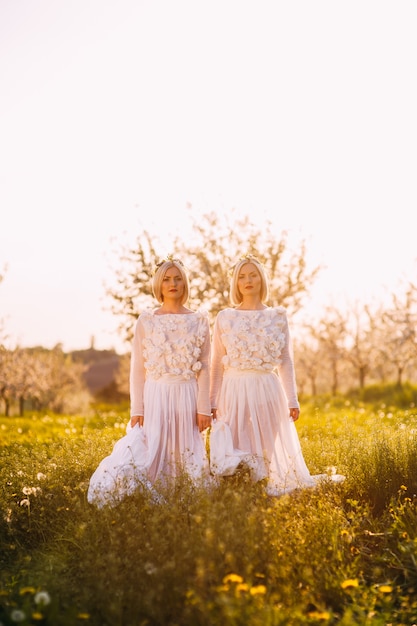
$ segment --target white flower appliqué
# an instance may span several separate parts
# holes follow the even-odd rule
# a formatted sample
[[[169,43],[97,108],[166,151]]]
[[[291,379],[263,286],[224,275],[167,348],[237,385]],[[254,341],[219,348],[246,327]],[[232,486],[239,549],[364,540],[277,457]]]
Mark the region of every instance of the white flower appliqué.
[[[285,309],[279,307],[257,311],[247,311],[243,312],[229,309],[222,312],[220,322],[222,338],[227,354],[222,358],[225,368],[235,368],[243,370],[250,369],[270,371],[281,363],[281,357],[286,341],[286,320]]]
[[[202,312],[192,314],[174,315],[154,315],[150,310],[141,314],[141,320],[145,330],[145,338],[143,342],[145,367],[148,376],[153,379],[158,379],[165,375],[175,375],[186,379],[195,378],[203,366],[200,360],[202,348],[208,332],[207,316]]]

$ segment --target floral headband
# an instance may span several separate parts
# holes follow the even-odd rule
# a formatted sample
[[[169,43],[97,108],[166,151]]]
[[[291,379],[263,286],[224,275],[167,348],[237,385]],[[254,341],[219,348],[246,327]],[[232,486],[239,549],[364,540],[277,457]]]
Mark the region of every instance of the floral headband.
[[[155,268],[154,273],[164,264],[168,262],[173,263],[177,263],[183,267],[185,267],[184,266],[183,262],[179,259],[174,257],[172,254],[168,254],[165,258],[155,264]]]
[[[237,262],[230,268],[229,272],[229,276],[232,277],[235,269],[242,261],[255,263],[256,264],[262,267],[263,267],[262,263],[261,262],[257,257],[249,253],[239,258]]]

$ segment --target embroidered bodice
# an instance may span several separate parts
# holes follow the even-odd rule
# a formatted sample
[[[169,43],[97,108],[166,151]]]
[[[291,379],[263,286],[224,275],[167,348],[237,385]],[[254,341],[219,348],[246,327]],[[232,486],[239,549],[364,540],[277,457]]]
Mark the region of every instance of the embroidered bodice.
[[[292,348],[285,307],[273,307],[260,310],[240,310],[228,308],[218,313],[214,327],[212,365],[211,372],[211,394],[212,407],[216,406],[217,395],[220,389],[223,373],[229,370],[256,370],[262,372],[270,372],[274,370],[278,372],[291,406],[297,408],[298,404],[293,362]]]
[[[226,352],[222,359],[224,368],[250,369],[271,371],[275,367],[281,363],[281,355],[286,343],[286,331],[287,323],[284,309],[269,309],[250,311],[227,309],[219,314],[218,322],[221,339]]]
[[[200,312],[191,314],[176,314],[156,315],[151,311],[145,311],[139,318],[144,330],[142,342],[143,349],[144,365],[148,377],[157,379],[166,374],[180,376],[187,379],[195,377],[202,367],[201,359],[203,346],[207,335],[207,317]]]
[[[199,397],[202,404],[202,413],[210,413],[209,402],[203,399],[204,394],[208,396],[209,375],[210,341],[208,314],[204,310],[186,314],[172,314],[156,315],[154,310],[144,310],[137,320],[132,348],[131,373],[130,385],[131,393],[131,415],[143,415],[143,386],[146,379],[158,380],[175,377],[186,380],[194,378],[199,378]]]

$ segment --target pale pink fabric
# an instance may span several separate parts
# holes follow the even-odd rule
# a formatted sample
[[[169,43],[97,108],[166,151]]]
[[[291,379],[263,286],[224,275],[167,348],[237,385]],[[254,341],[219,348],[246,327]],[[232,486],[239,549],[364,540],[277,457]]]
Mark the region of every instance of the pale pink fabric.
[[[204,437],[199,431],[196,420],[197,412],[210,414],[209,385],[210,335],[207,313],[155,315],[153,311],[145,311],[138,319],[132,347],[131,372],[131,415],[144,415],[143,427],[128,428],[128,433],[115,445],[111,454],[102,461],[90,479],[88,500],[100,506],[115,503],[139,487],[154,490],[157,485],[162,485],[184,471],[195,481],[205,481],[209,479],[209,464]]]
[[[255,481],[267,479],[267,493],[278,495],[300,487],[311,487],[327,475],[311,476],[305,463],[295,425],[289,415],[289,408],[299,408],[294,370],[292,347],[285,308],[278,307],[252,311],[226,309],[218,314],[215,324],[212,349],[211,388],[212,407],[217,407],[217,421],[213,424],[210,435],[210,459],[212,473],[217,476],[231,475],[241,463],[248,466]]]

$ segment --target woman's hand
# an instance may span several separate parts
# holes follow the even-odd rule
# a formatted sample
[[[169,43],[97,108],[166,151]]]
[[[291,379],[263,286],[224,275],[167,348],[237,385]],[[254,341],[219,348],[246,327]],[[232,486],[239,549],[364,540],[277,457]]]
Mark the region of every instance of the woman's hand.
[[[300,409],[298,408],[290,408],[290,417],[292,420],[294,422],[298,420],[300,413]]]
[[[211,416],[198,413],[197,414],[196,421],[200,432],[204,431],[204,430],[210,426],[211,426],[212,418]]]
[[[140,427],[143,426],[144,418],[143,416],[132,416],[130,422],[131,422],[131,426],[132,428],[137,424],[139,424]]]

